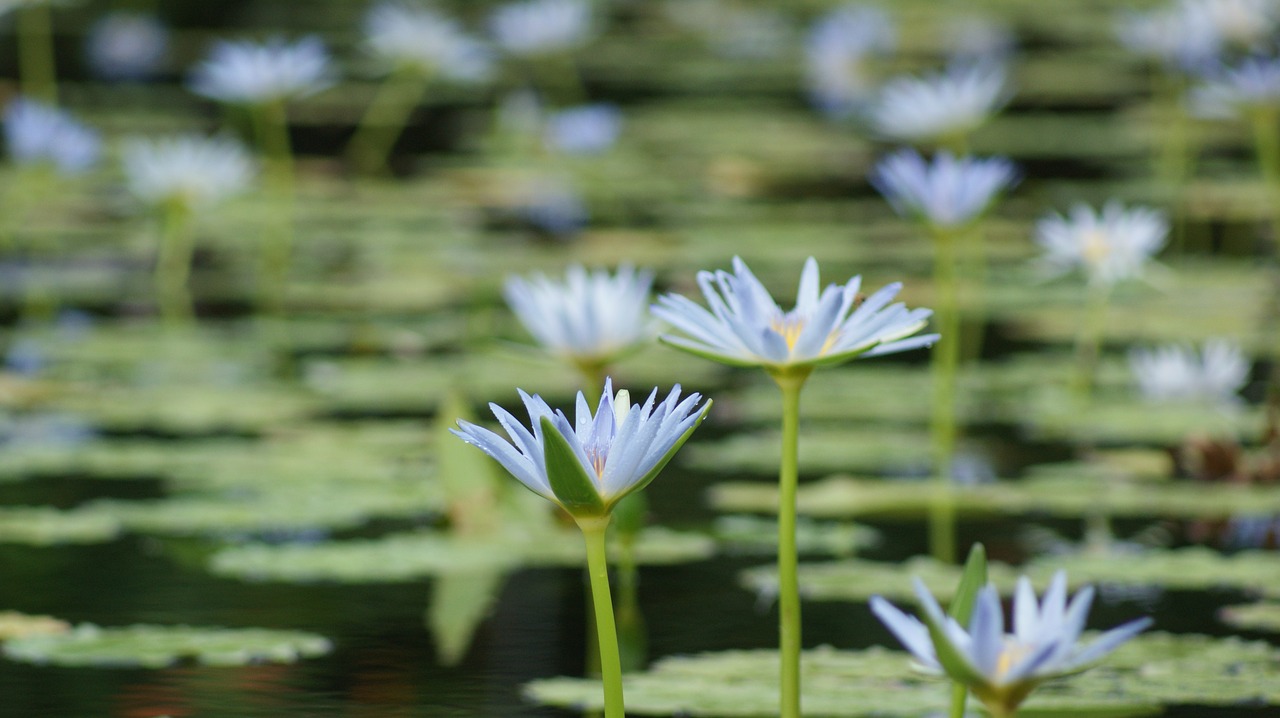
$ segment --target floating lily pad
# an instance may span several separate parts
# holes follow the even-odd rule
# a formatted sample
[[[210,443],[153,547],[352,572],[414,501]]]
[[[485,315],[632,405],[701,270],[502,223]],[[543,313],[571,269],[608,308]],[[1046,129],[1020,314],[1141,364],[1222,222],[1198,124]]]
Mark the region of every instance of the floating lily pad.
[[[1273,601],[1247,604],[1225,607],[1219,611],[1219,618],[1225,623],[1237,629],[1260,631],[1271,633],[1280,633],[1280,602]]]
[[[939,562],[929,557],[918,556],[901,563],[890,563],[853,558],[827,562],[803,562],[798,569],[801,595],[808,600],[827,601],[864,601],[876,594],[892,599],[915,600],[914,581],[918,577],[940,601],[946,602],[951,598],[961,579],[963,566]],[[776,597],[778,583],[776,565],[764,565],[740,572],[740,581],[745,587],[761,596]],[[1003,563],[990,562],[988,566],[989,581],[1007,591],[1012,590],[1017,577],[1017,573]]]
[[[948,494],[943,494],[936,483],[928,480],[892,480],[858,479],[842,475],[835,475],[823,479],[801,483],[797,493],[797,511],[804,515],[817,518],[847,518],[872,516],[880,518],[919,518],[937,501],[943,498],[961,515],[986,515],[1010,513],[1023,509],[1025,502],[1011,483],[984,484],[973,486],[954,486]],[[777,483],[757,482],[725,482],[712,486],[708,494],[710,504],[719,511],[775,513],[778,501]]]
[[[1055,570],[1065,570],[1073,584],[1095,583],[1125,586],[1146,586],[1177,590],[1204,590],[1228,588],[1280,598],[1280,553],[1269,551],[1244,551],[1226,556],[1200,546],[1180,549],[1153,551],[1117,555],[1085,553],[1035,561],[1025,568],[1029,574],[1046,578]]]
[[[106,513],[90,509],[75,509],[63,511],[49,507],[0,507],[0,543],[16,543],[40,545],[99,543],[113,540],[122,532],[122,524],[119,518]]]
[[[1122,398],[1099,396],[1085,403],[1057,387],[1023,396],[1022,423],[1033,436],[1050,439],[1068,439],[1076,442],[1112,446],[1138,443],[1168,445],[1178,444],[1191,434],[1201,434],[1246,437],[1255,434],[1263,423],[1262,410],[1255,407],[1217,406],[1196,402],[1149,402],[1133,396]]]
[[[0,641],[4,641],[39,635],[61,634],[70,631],[72,627],[68,622],[49,616],[24,614],[14,611],[2,611],[0,615]]]
[[[348,583],[374,583],[414,581],[435,575],[532,566],[575,566],[586,560],[582,539],[576,530],[563,530],[531,534],[514,532],[495,536],[453,536],[436,533],[399,534],[377,539],[306,545],[276,545],[254,544],[221,550],[212,557],[210,567],[217,574],[245,579],[296,582],[330,581]],[[668,564],[702,560],[714,554],[715,541],[703,535],[675,532],[661,527],[642,530],[635,545],[635,559],[642,564]]]
[[[806,426],[800,434],[799,469],[804,473],[828,473],[840,471],[856,471],[872,473],[924,472],[929,467],[928,436],[923,430],[913,431],[870,426],[839,428]],[[719,441],[691,442],[682,455],[682,460],[692,467],[722,472],[746,472],[764,475],[776,474],[779,466],[781,441],[780,433],[773,431],[740,432]]]
[[[1276,680],[1280,649],[1259,642],[1154,633],[1140,636],[1118,650],[1101,665],[1069,680],[1047,684],[1035,692],[1018,715],[1068,716],[1099,715],[1138,715],[1159,712],[1157,706],[1178,704],[1259,706],[1280,703],[1280,681]],[[732,651],[662,659],[645,672],[624,678],[628,711],[637,714],[761,718],[777,714],[776,651]],[[912,672],[909,655],[877,647],[857,652],[823,648],[805,652],[802,661],[805,714],[829,718],[878,715],[921,716],[947,710],[948,683]],[[529,683],[525,693],[540,703],[578,710],[600,710],[604,702],[598,681],[558,678]]]
[[[52,635],[34,635],[7,641],[3,646],[3,654],[10,659],[26,663],[74,666],[161,668],[185,661],[224,666],[263,663],[290,663],[327,654],[332,647],[328,639],[311,633],[262,629],[200,628],[184,626],[156,626],[140,625],[122,628],[105,628],[90,624],[81,624],[68,633]]]
[[[796,539],[799,552],[808,554],[851,555],[859,550],[874,546],[880,542],[880,533],[868,527],[846,522],[820,522],[800,517],[796,526]],[[733,553],[760,553],[773,555],[777,553],[778,528],[776,520],[748,515],[717,516],[712,527],[713,534],[726,550]]]

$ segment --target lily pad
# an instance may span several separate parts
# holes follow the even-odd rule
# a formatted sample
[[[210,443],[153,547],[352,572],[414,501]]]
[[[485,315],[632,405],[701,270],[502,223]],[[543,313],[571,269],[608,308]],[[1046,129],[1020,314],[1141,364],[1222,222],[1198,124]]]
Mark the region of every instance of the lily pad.
[[[333,648],[328,639],[313,633],[249,628],[236,629],[141,625],[119,628],[107,628],[82,623],[66,634],[34,635],[7,641],[3,646],[3,654],[10,659],[27,663],[72,666],[161,668],[186,661],[208,665],[225,666],[264,663],[290,663],[327,654]]]
[[[879,532],[871,528],[847,522],[820,522],[799,516],[796,525],[796,540],[799,553],[842,556],[851,555],[862,549],[877,545],[881,539]],[[776,520],[750,515],[717,516],[712,527],[713,534],[727,552],[739,554],[766,554],[773,555],[777,553],[778,528]]]
[[[74,509],[64,511],[49,507],[0,507],[0,543],[17,543],[46,546],[60,544],[75,544],[98,543],[113,540],[122,532],[122,520],[107,513],[90,509]]]
[[[1140,636],[1116,651],[1103,664],[1073,678],[1043,686],[1032,695],[1019,715],[1067,716],[1094,715],[1094,711],[1115,711],[1105,715],[1139,715],[1157,712],[1160,705],[1190,704],[1223,706],[1244,705],[1254,706],[1280,703],[1280,683],[1276,679],[1280,649],[1259,642],[1153,633]],[[628,712],[644,715],[673,715],[753,718],[776,715],[778,700],[776,681],[778,658],[776,651],[732,651],[662,659],[645,672],[624,678]],[[805,714],[830,718],[879,715],[918,716],[946,711],[949,694],[947,682],[913,673],[908,653],[877,648],[847,652],[827,647],[805,652],[802,661]],[[526,694],[540,703],[578,710],[598,710],[604,705],[598,681],[557,677],[528,684]]]
[[[1274,601],[1224,607],[1219,612],[1219,618],[1225,623],[1237,629],[1260,631],[1271,633],[1280,633],[1280,602]]]
[[[923,472],[929,467],[928,437],[926,432],[870,426],[842,428],[803,426],[800,437],[799,466],[801,473],[828,473],[840,471],[856,471],[872,473],[900,473]],[[746,472],[764,475],[777,474],[780,457],[781,435],[775,431],[740,432],[724,439],[691,443],[683,453],[682,460],[694,468],[724,472]]]
[[[551,532],[511,532],[505,535],[477,536],[453,536],[431,532],[399,534],[376,539],[305,545],[279,545],[253,544],[225,549],[214,554],[209,565],[214,573],[248,580],[298,582],[387,583],[415,581],[436,575],[514,568],[524,566],[577,566],[585,561],[585,551],[579,532],[565,529]],[[713,539],[698,534],[682,533],[660,528],[643,529],[635,545],[635,559],[642,564],[674,564],[710,558],[716,548]]]
[[[68,622],[49,616],[26,614],[14,611],[2,611],[0,615],[0,641],[16,639],[36,635],[62,634],[71,630],[72,626]]]
[[[918,577],[939,600],[945,603],[951,598],[961,579],[963,567],[938,561],[928,557],[918,556],[901,563],[890,563],[852,558],[835,561],[802,563],[798,569],[801,594],[805,599],[819,601],[864,601],[875,595],[897,600],[915,600],[914,581]],[[750,590],[764,597],[776,596],[778,583],[776,565],[764,565],[740,572],[740,582]],[[1007,592],[1015,585],[1017,573],[1005,564],[991,561],[988,566],[988,580]]]

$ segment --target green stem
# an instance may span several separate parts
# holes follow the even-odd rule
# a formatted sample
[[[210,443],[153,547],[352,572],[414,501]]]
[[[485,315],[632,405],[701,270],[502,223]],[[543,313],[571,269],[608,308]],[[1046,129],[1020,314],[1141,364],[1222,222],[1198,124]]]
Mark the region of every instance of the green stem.
[[[798,449],[801,389],[812,368],[772,373],[782,393],[782,439],[779,481],[778,532],[778,575],[780,658],[780,718],[800,718],[800,661],[802,645],[801,610],[798,581],[797,523]]]
[[[956,157],[962,157],[967,155],[969,151],[969,146],[967,133],[962,132],[942,136],[938,141],[938,149],[948,151]]]
[[[372,175],[384,172],[393,146],[402,133],[413,110],[417,105],[428,83],[428,77],[415,67],[405,65],[398,68],[385,78],[370,104],[348,146],[347,155],[359,172]]]
[[[962,244],[962,277],[966,291],[964,305],[970,319],[963,334],[960,351],[962,358],[977,359],[981,357],[986,322],[985,285],[987,277],[987,256],[985,235],[980,225],[975,225],[966,232],[960,240]]]
[[[586,100],[587,94],[579,72],[571,54],[567,53],[555,53],[534,60],[535,72],[542,76],[543,88],[546,97],[558,101],[564,107],[580,104]]]
[[[1080,400],[1086,401],[1090,398],[1103,335],[1110,294],[1110,286],[1099,282],[1091,282],[1089,286],[1088,306],[1086,310],[1086,316],[1077,337],[1076,350],[1076,372],[1073,383],[1073,388]]]
[[[956,392],[962,340],[958,288],[956,245],[959,238],[953,230],[934,230],[934,241],[936,251],[934,269],[934,286],[938,296],[936,308],[940,338],[931,355],[934,392],[931,425],[933,468],[937,491],[930,508],[929,541],[931,555],[937,560],[949,563],[955,558],[955,522],[950,497],[951,464],[957,443]]]
[[[1180,75],[1161,68],[1152,71],[1154,111],[1158,120],[1169,119],[1160,123],[1164,127],[1163,142],[1156,156],[1156,173],[1159,181],[1169,195],[1169,203],[1173,210],[1174,225],[1173,238],[1173,250],[1179,254],[1184,253],[1187,242],[1187,220],[1182,200],[1182,191],[1191,172],[1192,160],[1192,129],[1190,119],[1183,106],[1186,84]]]
[[[603,684],[605,708],[605,718],[625,718],[620,658],[607,566],[606,539],[609,515],[596,518],[578,518],[577,522],[584,536],[600,652],[601,673]]]
[[[189,223],[189,210],[185,205],[175,202],[166,206],[163,211],[160,244],[155,271],[155,282],[161,316],[168,326],[177,326],[190,322],[194,314],[188,284],[194,249],[194,242]]]
[[[950,708],[949,718],[965,718],[965,714],[968,692],[967,687],[963,684],[955,681],[952,685],[952,694]]]
[[[20,8],[18,14],[18,39],[19,69],[23,93],[51,104],[57,104],[56,62],[53,44],[52,21],[50,8],[46,3],[40,2]]]
[[[260,297],[260,308],[268,314],[280,314],[283,309],[293,241],[293,221],[295,197],[295,172],[284,101],[263,103],[252,110],[258,138],[268,166],[268,180],[274,216],[265,230],[261,259],[264,279]]]

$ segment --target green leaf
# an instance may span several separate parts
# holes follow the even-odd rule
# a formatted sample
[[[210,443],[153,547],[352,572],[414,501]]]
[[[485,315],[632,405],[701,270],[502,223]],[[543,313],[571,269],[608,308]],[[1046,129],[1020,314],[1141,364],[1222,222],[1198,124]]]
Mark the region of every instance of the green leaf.
[[[564,509],[573,516],[603,516],[607,511],[596,484],[588,473],[567,441],[549,417],[543,416],[541,422],[544,443],[545,469],[553,492]]]
[[[987,565],[984,545],[976,542],[972,547],[968,556],[959,586],[948,609],[948,614],[963,626],[968,624],[978,592],[987,582]]]

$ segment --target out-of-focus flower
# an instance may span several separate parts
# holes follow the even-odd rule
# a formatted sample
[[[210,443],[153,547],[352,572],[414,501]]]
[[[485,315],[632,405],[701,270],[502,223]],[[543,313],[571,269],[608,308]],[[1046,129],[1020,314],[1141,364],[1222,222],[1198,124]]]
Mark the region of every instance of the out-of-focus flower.
[[[1201,117],[1212,118],[1229,118],[1245,116],[1256,110],[1280,108],[1280,58],[1254,58],[1245,59],[1238,67],[1220,68],[1207,76],[1203,83],[1192,89],[1190,100],[1192,111]]]
[[[88,69],[96,76],[111,80],[138,80],[153,76],[166,56],[169,48],[169,31],[154,15],[121,11],[106,14],[96,21],[90,29],[86,42]]]
[[[701,271],[696,279],[711,310],[705,309],[682,295],[668,294],[660,297],[652,312],[688,336],[665,335],[660,339],[675,347],[728,365],[761,366],[772,371],[836,364],[861,356],[872,356],[914,349],[936,341],[937,335],[913,336],[925,326],[931,311],[920,308],[909,310],[901,303],[888,305],[901,288],[901,283],[889,284],[862,301],[859,295],[861,277],[855,277],[843,286],[833,284],[820,291],[818,263],[811,257],[806,263],[800,280],[796,307],[785,312],[739,257],[733,259],[734,273]]]
[[[1065,572],[1058,571],[1039,605],[1028,578],[1019,579],[1013,605],[1013,633],[1004,633],[1004,618],[998,590],[991,584],[979,590],[967,631],[945,613],[919,579],[914,582],[925,622],[907,615],[877,595],[869,602],[873,612],[905,646],[926,671],[946,675],[965,686],[996,716],[1011,716],[1032,691],[1043,682],[1072,675],[1091,666],[1151,624],[1151,618],[1140,618],[1109,630],[1086,646],[1079,644],[1094,594],[1092,587],[1083,588],[1067,603]]]
[[[613,276],[603,269],[589,272],[580,265],[571,265],[562,281],[556,281],[538,273],[529,278],[511,277],[506,280],[503,294],[508,304],[525,327],[543,347],[580,365],[600,367],[650,337],[647,310],[653,274],[624,265]]]
[[[9,103],[4,112],[4,132],[9,156],[19,165],[49,164],[65,175],[79,174],[91,168],[101,156],[101,140],[96,132],[59,109],[30,99],[18,98]]]
[[[1238,392],[1247,382],[1251,365],[1239,345],[1225,340],[1213,340],[1205,343],[1201,352],[1183,345],[1168,345],[1148,350],[1136,349],[1129,353],[1129,363],[1134,378],[1143,397],[1153,401],[1193,401],[1214,404],[1232,405],[1239,402]]]
[[[990,17],[979,15],[965,15],[947,23],[942,40],[952,64],[1005,63],[1016,49],[1017,40],[1013,30],[1006,24]]]
[[[1184,71],[1194,71],[1204,67],[1216,57],[1220,49],[1221,39],[1215,26],[1203,11],[1183,4],[1156,8],[1145,12],[1125,11],[1116,19],[1116,34],[1122,44],[1131,51],[1147,59],[1160,62],[1169,67]]]
[[[869,58],[891,52],[896,43],[896,32],[891,20],[880,10],[866,6],[848,5],[832,11],[819,20],[809,32],[805,47],[807,85],[813,102],[824,113],[834,117],[847,117],[857,113],[872,95],[873,84],[866,67]]]
[[[1273,0],[1181,0],[1179,10],[1192,21],[1206,22],[1220,39],[1225,44],[1248,50],[1257,48],[1270,39],[1280,20],[1280,4]]]
[[[497,44],[510,54],[521,56],[529,56],[569,51],[587,42],[595,31],[590,3],[583,0],[522,0],[498,7],[490,17],[490,30]]]
[[[605,104],[592,104],[563,110],[549,116],[546,123],[545,142],[550,149],[569,154],[597,154],[610,149],[615,143],[621,131],[622,115],[616,106]]]
[[[576,519],[607,516],[620,499],[645,487],[671,459],[708,412],[711,402],[698,406],[702,396],[694,392],[681,400],[678,384],[662,402],[658,402],[655,388],[643,405],[632,405],[627,390],[614,395],[608,378],[594,417],[581,391],[577,396],[575,422],[571,422],[562,411],[551,409],[541,397],[519,391],[531,421],[528,429],[513,416],[495,403],[489,406],[511,440],[462,419],[453,433],[491,456],[527,488],[560,506]]]
[[[464,32],[457,22],[428,7],[395,0],[384,0],[371,9],[365,20],[366,42],[372,53],[390,69],[407,67],[427,76],[439,76],[455,82],[483,82],[492,75],[493,58],[487,47]]]
[[[1113,201],[1106,204],[1100,213],[1083,204],[1074,205],[1066,216],[1055,214],[1037,221],[1034,240],[1046,251],[1041,261],[1052,274],[1062,274],[1079,267],[1092,283],[1111,285],[1122,280],[1141,276],[1146,264],[1165,244],[1169,229],[1168,219],[1161,211],[1144,207],[1125,208],[1119,202]]]
[[[544,177],[529,183],[519,197],[515,210],[518,218],[536,231],[557,239],[569,239],[583,230],[590,218],[589,210],[581,194],[566,180]]]
[[[223,137],[208,138],[195,135],[181,135],[167,138],[153,139],[136,138],[126,142],[123,151],[123,162],[129,191],[142,201],[152,206],[176,206],[188,211],[205,208],[247,190],[256,172],[255,162],[239,142]]]
[[[322,40],[311,35],[291,44],[280,38],[273,38],[264,43],[245,41],[220,41],[214,47],[209,57],[196,66],[189,84],[193,92],[221,102],[250,105],[282,101],[312,95],[332,85],[330,58]]]
[[[969,157],[957,159],[945,151],[938,152],[931,163],[927,162],[914,150],[904,149],[880,161],[869,179],[898,213],[939,229],[952,229],[962,227],[976,220],[987,210],[998,195],[1017,182],[1017,173],[1012,163],[1002,158],[981,159]]]
[[[955,65],[943,72],[895,79],[882,88],[866,113],[873,132],[882,137],[912,143],[935,143],[950,138],[965,135],[983,125],[1005,104],[1009,95],[1004,66],[993,63],[982,63],[974,65]]]

